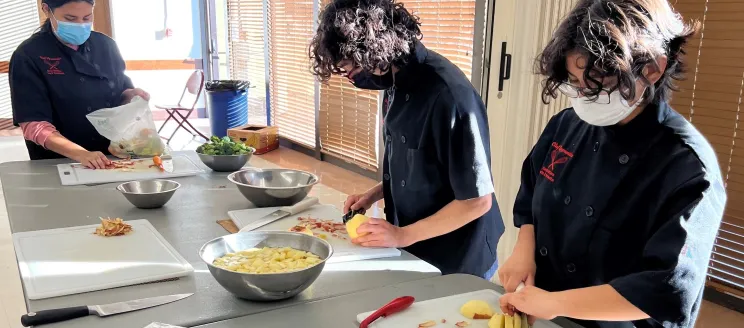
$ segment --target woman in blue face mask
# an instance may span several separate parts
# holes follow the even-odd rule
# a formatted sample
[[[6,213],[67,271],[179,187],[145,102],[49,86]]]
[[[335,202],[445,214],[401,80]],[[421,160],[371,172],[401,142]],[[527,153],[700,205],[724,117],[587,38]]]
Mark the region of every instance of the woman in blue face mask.
[[[94,0],[41,0],[41,8],[47,18],[41,29],[20,45],[11,56],[9,74],[14,123],[22,128],[31,160],[66,157],[79,162],[90,168],[104,168],[110,161],[106,158],[110,141],[99,135],[85,116],[98,109],[116,107],[129,102],[137,95],[149,100],[149,94],[142,90],[134,88],[130,79],[124,74],[125,64],[114,41],[105,35],[92,31]]]

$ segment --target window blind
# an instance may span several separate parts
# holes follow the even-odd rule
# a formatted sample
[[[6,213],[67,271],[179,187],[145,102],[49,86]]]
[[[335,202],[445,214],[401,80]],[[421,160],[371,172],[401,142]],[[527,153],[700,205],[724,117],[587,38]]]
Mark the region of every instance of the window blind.
[[[407,0],[403,2],[408,10],[415,15],[419,16],[423,35],[422,43],[428,48],[437,52],[447,58],[461,69],[470,80],[472,76],[472,69],[476,0]]]
[[[717,153],[728,196],[724,218],[716,240],[708,273],[708,285],[736,295],[744,297],[744,146],[744,131],[739,131],[744,122],[740,122],[744,89],[744,19],[744,1],[677,0],[673,5],[685,19],[696,19],[703,23],[702,32],[687,45],[688,72],[686,81],[680,83],[681,91],[674,95],[672,106],[687,117],[707,138]]]
[[[227,0],[228,47],[229,79],[250,81],[252,88],[249,92],[249,123],[265,125],[267,121],[266,112],[266,74],[263,0]]]
[[[269,50],[270,92],[271,113],[274,124],[279,127],[279,135],[298,143],[312,148],[316,147],[315,110],[315,78],[310,72],[309,59],[307,49],[313,35],[313,24],[315,17],[313,11],[314,0],[268,0],[268,26],[270,42]]]
[[[320,91],[320,131],[321,151],[328,154],[333,155],[371,171],[377,171],[378,167],[377,147],[378,143],[378,101],[380,93],[376,91],[364,90],[356,88],[345,78],[335,76],[328,83],[322,85]]]
[[[12,112],[8,76],[9,62],[12,55],[18,45],[31,36],[35,30],[39,27],[39,14],[36,1],[20,0],[2,0],[2,10],[0,10],[0,53],[0,130],[12,127]]]

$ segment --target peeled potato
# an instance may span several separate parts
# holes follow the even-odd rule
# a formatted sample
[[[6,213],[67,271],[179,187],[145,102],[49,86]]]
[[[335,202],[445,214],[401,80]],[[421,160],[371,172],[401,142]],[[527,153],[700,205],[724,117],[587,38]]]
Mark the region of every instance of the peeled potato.
[[[505,328],[515,328],[514,324],[515,322],[515,317],[507,315],[505,315]]]
[[[488,323],[488,328],[505,328],[505,316],[501,314],[494,314]]]
[[[518,314],[515,314],[514,318],[513,316],[513,322],[514,328],[521,328],[522,326],[522,315]]]
[[[460,310],[461,314],[467,318],[472,319],[489,319],[493,317],[494,313],[489,304],[483,301],[473,300],[469,301],[462,306]]]
[[[346,223],[346,229],[349,236],[353,239],[354,239],[360,236],[357,232],[357,228],[368,221],[370,219],[366,216],[361,214],[356,214],[353,218]]]

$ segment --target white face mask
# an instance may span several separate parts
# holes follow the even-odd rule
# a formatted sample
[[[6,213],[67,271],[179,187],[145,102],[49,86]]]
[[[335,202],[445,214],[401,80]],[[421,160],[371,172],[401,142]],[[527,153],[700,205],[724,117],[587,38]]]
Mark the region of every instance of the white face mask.
[[[614,125],[626,118],[642,103],[642,98],[631,105],[623,98],[619,90],[609,93],[602,93],[593,101],[587,97],[579,94],[574,90],[566,90],[572,88],[563,84],[560,88],[562,92],[568,95],[574,110],[580,119],[592,125],[599,126],[607,126]],[[572,93],[577,94],[572,98]]]

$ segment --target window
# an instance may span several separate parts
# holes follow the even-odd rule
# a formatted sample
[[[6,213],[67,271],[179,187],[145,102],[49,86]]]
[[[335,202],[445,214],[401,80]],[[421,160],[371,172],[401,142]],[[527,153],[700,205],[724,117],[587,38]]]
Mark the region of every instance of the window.
[[[702,0],[679,0],[673,5],[687,20],[696,19],[703,23],[703,32],[687,45],[688,72],[686,81],[680,83],[681,91],[674,95],[672,106],[688,118],[707,138],[717,153],[728,195],[728,203],[715,245],[708,273],[708,282],[713,288],[744,297],[744,204],[744,134],[739,128],[744,122],[739,122],[744,105],[741,98],[744,92],[744,36],[741,32],[744,28],[744,2],[718,2]]]
[[[0,40],[0,129],[7,129],[12,127],[12,109],[10,99],[10,94],[8,77],[9,61],[13,53],[20,43],[32,35],[39,26],[39,14],[36,1],[20,0],[3,0],[2,10],[0,10]]]
[[[253,88],[249,90],[249,122],[255,124],[267,124],[266,109],[266,74],[264,24],[264,0],[227,0],[227,6],[228,42],[230,79],[250,81]]]
[[[300,144],[312,148],[316,147],[315,108],[315,78],[310,72],[309,66],[308,47],[314,33],[313,24],[315,18],[313,0],[267,0],[269,5],[268,10],[269,49],[270,91],[271,110],[272,120],[279,128],[280,135]]]

